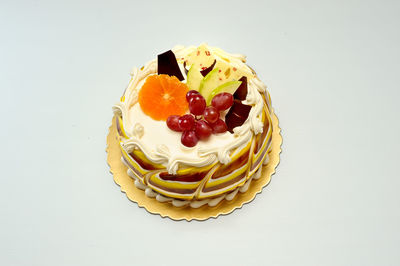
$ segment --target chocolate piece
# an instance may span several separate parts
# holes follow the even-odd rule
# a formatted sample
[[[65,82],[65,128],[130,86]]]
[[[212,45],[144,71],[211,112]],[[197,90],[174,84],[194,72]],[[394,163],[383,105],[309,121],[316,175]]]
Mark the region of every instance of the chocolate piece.
[[[226,115],[225,120],[225,122],[227,126],[229,132],[232,133],[233,133],[233,128],[241,126],[244,122],[246,120],[244,120],[239,116],[236,114],[232,112],[230,112]]]
[[[253,106],[243,104],[238,100],[234,100],[234,103],[225,117],[225,122],[228,128],[228,131],[232,133],[234,128],[243,125],[243,123],[247,120],[250,110]]]
[[[169,50],[164,53],[158,55],[158,74],[166,74],[172,76],[176,76],[180,81],[184,80],[184,78],[181,72],[175,56],[174,53],[170,50]]]
[[[251,108],[252,108],[252,106],[243,104],[238,100],[234,100],[234,102],[229,112],[232,112],[237,114],[238,116],[243,117],[247,119],[248,116]]]
[[[184,61],[183,65],[186,76],[188,72],[189,71],[186,67],[186,61]]]
[[[200,71],[203,76],[205,77],[214,67],[216,63],[216,60],[214,60],[213,64],[207,68],[201,71]]]
[[[237,99],[241,101],[245,100],[247,96],[248,91],[247,84],[247,78],[248,77],[244,76],[239,79],[239,81],[243,82],[241,84],[236,91],[233,96],[234,96],[234,99]]]

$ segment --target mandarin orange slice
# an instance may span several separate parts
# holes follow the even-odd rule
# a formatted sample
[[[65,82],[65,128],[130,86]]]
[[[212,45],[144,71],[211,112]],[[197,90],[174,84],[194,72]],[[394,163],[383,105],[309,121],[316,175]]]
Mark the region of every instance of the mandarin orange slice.
[[[155,120],[166,120],[171,115],[182,115],[186,113],[188,109],[188,104],[186,98],[186,94],[188,91],[188,87],[174,76],[162,74],[160,75],[153,75],[148,77],[139,92],[139,103],[143,112]]]

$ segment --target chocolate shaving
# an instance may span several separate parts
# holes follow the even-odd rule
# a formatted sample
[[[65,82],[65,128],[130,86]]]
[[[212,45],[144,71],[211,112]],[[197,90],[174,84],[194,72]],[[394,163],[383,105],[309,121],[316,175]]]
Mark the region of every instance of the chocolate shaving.
[[[234,96],[234,99],[237,99],[241,101],[245,100],[247,96],[248,91],[247,84],[247,78],[245,75],[238,80],[242,82],[238,88],[235,92],[233,96]]]
[[[243,104],[239,100],[235,99],[233,104],[229,111],[225,117],[225,122],[227,126],[229,132],[233,133],[233,129],[242,125],[247,119],[252,106]]]
[[[203,76],[205,77],[214,67],[216,63],[216,60],[214,60],[213,64],[207,68],[201,71],[200,71]]]
[[[171,50],[170,50],[158,55],[158,74],[166,74],[172,76],[176,76],[180,81],[184,80],[184,78],[182,74],[174,54]]]
[[[186,61],[184,61],[183,65],[186,76],[188,72],[188,69],[186,67]]]

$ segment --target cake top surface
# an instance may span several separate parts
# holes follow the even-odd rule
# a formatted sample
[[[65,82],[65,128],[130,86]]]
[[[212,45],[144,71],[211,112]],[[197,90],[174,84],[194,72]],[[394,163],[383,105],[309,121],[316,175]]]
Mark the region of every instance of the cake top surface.
[[[197,47],[193,46],[186,47],[180,46],[173,47],[171,54],[153,59],[140,69],[134,68],[131,73],[131,79],[120,101],[113,106],[114,113],[122,117],[122,124],[126,138],[121,139],[123,146],[129,152],[138,147],[145,154],[147,158],[156,164],[161,164],[165,166],[169,173],[174,174],[182,167],[190,166],[199,167],[206,166],[218,161],[224,164],[229,163],[232,155],[242,147],[246,146],[253,136],[263,132],[262,113],[264,105],[262,94],[266,91],[266,87],[245,63],[245,56],[238,54],[230,54],[218,48],[203,44]],[[208,91],[207,84],[212,79],[222,88],[229,91],[229,86],[237,88],[242,83],[238,80],[242,80],[246,77],[247,92],[242,101],[235,100],[239,105],[243,104],[249,107],[248,115],[241,125],[223,133],[211,134],[206,140],[202,140],[192,147],[187,147],[181,143],[182,132],[172,131],[167,125],[165,119],[171,115],[190,113],[181,97],[177,100],[163,106],[163,99],[168,98],[172,92],[166,92],[161,98],[156,92],[155,96],[143,97],[144,91],[148,89],[150,82],[156,84],[157,78],[162,85],[168,82],[182,90],[186,87],[190,91],[195,86],[200,86],[200,91],[209,105],[216,92],[212,85]],[[174,72],[173,80],[158,75],[165,64],[164,59],[168,56],[175,56],[177,65],[172,67],[167,64],[167,71]],[[220,113],[221,118],[224,119],[229,110]],[[144,99],[150,98],[150,104],[144,105]],[[200,70],[205,76],[198,75]],[[152,85],[149,90],[156,86]]]

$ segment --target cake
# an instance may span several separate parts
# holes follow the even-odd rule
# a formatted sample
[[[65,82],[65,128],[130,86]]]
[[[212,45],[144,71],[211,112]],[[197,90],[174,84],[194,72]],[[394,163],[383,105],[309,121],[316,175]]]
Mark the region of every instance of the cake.
[[[245,56],[238,54],[230,54],[218,48],[202,44],[198,47],[192,46],[186,47],[178,46],[159,55],[139,69],[135,67],[131,73],[131,79],[120,100],[113,108],[121,154],[121,160],[126,165],[128,175],[134,179],[135,186],[143,191],[146,196],[176,207],[187,206],[195,209],[205,205],[212,207],[225,200],[232,201],[238,193],[246,193],[252,181],[261,177],[263,164],[267,164],[272,140],[272,110],[270,97],[264,85],[253,70],[247,65]]]

